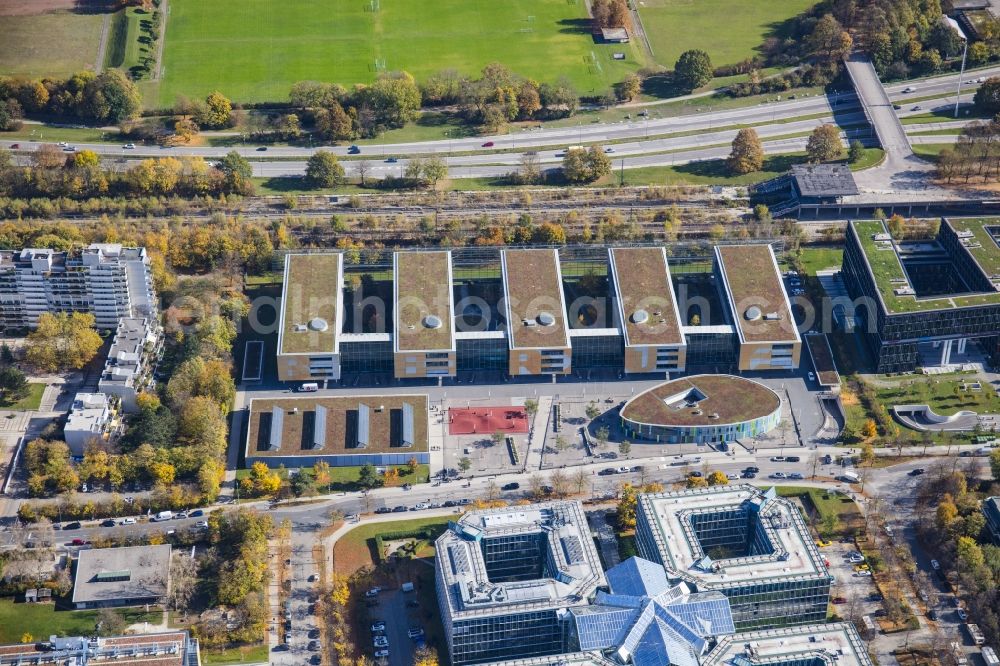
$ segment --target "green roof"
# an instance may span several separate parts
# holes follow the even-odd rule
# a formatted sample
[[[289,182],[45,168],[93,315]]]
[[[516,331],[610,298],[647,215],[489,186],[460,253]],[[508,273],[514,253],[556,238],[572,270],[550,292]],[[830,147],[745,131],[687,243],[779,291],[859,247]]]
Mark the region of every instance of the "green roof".
[[[287,256],[282,296],[282,312],[279,336],[279,354],[307,353],[335,353],[338,335],[341,279],[341,253],[317,253],[313,254],[291,254]]]
[[[395,310],[396,346],[399,351],[451,350],[456,346],[452,335],[453,317],[450,252],[445,251],[410,251],[394,253],[395,273],[396,306]],[[436,326],[427,324],[432,321]]]
[[[893,292],[897,287],[910,285],[897,253],[894,241],[889,241],[882,250],[873,238],[877,234],[890,234],[882,221],[851,222],[872,273],[878,290],[888,312],[897,314],[938,310],[1000,303],[1000,293],[972,293],[930,298],[918,298],[912,295],[897,295]],[[973,223],[973,234],[977,228],[984,240],[996,246],[984,228],[985,221],[980,220],[977,227]],[[996,261],[1000,261],[1000,253],[994,251]],[[956,221],[948,221],[957,229]],[[982,260],[974,255],[977,261],[983,266]],[[981,254],[988,255],[989,250],[985,249]],[[970,220],[961,223],[971,224]],[[983,248],[988,248],[983,242]]]
[[[950,219],[946,222],[957,232],[965,231],[972,233],[979,247],[965,248],[986,274],[988,278],[994,276],[1000,275],[1000,247],[985,227],[990,226],[1000,227],[1000,219],[992,218],[988,219]]]

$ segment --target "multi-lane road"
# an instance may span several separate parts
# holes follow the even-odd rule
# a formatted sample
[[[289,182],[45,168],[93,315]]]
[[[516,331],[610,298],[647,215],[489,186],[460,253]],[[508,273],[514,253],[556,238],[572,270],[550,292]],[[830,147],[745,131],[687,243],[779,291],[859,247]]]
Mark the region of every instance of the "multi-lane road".
[[[275,146],[262,151],[255,146],[229,148],[180,146],[169,148],[141,146],[126,151],[120,144],[74,144],[74,148],[94,150],[104,156],[130,160],[153,156],[198,156],[214,160],[233,149],[253,159],[254,175],[268,177],[303,175],[308,156],[321,148],[342,156],[348,174],[355,175],[362,160],[370,178],[403,174],[411,156],[438,155],[446,159],[451,177],[497,177],[515,170],[527,152],[536,153],[542,168],[553,168],[560,162],[564,148],[570,145],[599,144],[611,149],[615,167],[632,168],[681,164],[725,156],[739,126],[755,126],[764,141],[765,151],[771,154],[802,150],[806,134],[819,124],[835,121],[846,128],[845,137],[873,141],[873,133],[861,126],[865,119],[854,91],[776,101],[741,108],[711,111],[676,117],[657,117],[656,105],[649,105],[650,116],[636,116],[637,108],[629,108],[631,119],[622,111],[621,120],[570,125],[543,125],[533,130],[500,135],[360,146],[360,152],[351,154],[348,146],[325,146],[309,147]],[[887,86],[885,92],[893,102],[920,99],[924,107],[953,104],[958,75],[949,75]],[[971,95],[977,86],[976,79],[1000,73],[1000,66],[967,73],[963,96]],[[39,142],[20,140],[0,140],[2,148],[18,142],[22,151],[33,150]],[[916,111],[901,110],[900,115],[911,115]]]

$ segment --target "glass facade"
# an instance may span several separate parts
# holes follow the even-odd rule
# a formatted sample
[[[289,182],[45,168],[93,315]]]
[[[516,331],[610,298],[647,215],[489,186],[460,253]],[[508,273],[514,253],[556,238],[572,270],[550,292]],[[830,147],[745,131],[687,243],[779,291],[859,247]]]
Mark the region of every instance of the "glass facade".
[[[457,361],[458,369],[462,371],[469,370],[473,371],[492,370],[505,371],[508,366],[508,347],[506,338],[498,337],[494,338],[482,338],[460,339],[456,340]]]
[[[484,617],[455,621],[452,630],[452,663],[456,666],[487,663],[498,661],[555,654],[566,652],[565,628],[558,618],[556,610],[550,609]]]
[[[341,341],[340,346],[342,372],[353,373],[393,373],[394,360],[391,341],[384,341]]]
[[[691,426],[674,426],[639,423],[620,418],[621,425],[630,437],[662,443],[700,443],[705,444],[730,442],[746,438],[752,438],[774,429],[780,422],[780,406],[773,413],[757,419],[731,424]]]
[[[624,367],[624,339],[616,333],[615,335],[588,336],[571,337],[573,367],[578,369],[614,367],[619,368]]]

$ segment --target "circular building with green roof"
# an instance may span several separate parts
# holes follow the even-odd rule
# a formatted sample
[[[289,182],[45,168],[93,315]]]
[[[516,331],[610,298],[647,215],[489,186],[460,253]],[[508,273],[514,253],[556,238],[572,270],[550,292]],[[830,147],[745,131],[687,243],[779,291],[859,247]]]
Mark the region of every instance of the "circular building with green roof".
[[[780,421],[781,401],[777,393],[761,383],[733,375],[696,375],[667,382],[646,391],[630,399],[622,408],[620,414],[621,424],[628,436],[636,439],[660,443],[679,443],[714,444],[758,436],[775,428]]]

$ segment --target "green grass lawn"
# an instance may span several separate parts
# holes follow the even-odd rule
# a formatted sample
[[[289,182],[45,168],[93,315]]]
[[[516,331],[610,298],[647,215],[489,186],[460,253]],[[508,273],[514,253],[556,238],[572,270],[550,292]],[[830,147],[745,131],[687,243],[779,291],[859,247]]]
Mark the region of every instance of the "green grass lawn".
[[[703,0],[642,0],[636,3],[656,61],[671,69],[682,52],[695,48],[707,51],[715,66],[734,64],[755,54],[765,38],[779,29],[781,23],[807,10],[816,4],[815,0]]]
[[[373,81],[380,69],[410,71],[418,80],[447,67],[472,75],[492,61],[501,61],[514,72],[546,82],[566,75],[582,93],[602,92],[645,63],[639,44],[611,45],[595,44],[589,30],[584,0],[435,0],[431,9],[424,0],[380,0],[374,12],[370,0],[257,0],[250,9],[242,0],[173,0],[166,32],[163,78],[156,96],[161,105],[171,105],[178,93],[200,98],[216,89],[241,102],[286,100],[292,83],[303,80],[331,81],[349,85]],[[611,57],[614,52],[625,52],[626,59],[618,62]]]
[[[103,20],[104,16],[97,14],[80,14],[69,11],[59,11],[45,14],[22,16],[0,16],[0,75],[31,77],[54,76],[66,76],[81,70],[93,70],[97,59]]]
[[[225,649],[201,648],[201,660],[204,665],[220,666],[236,664],[246,664],[268,663],[269,646],[265,644],[255,646],[243,646]]]
[[[374,539],[376,535],[403,531],[418,530],[424,527],[434,526],[443,528],[454,516],[432,517],[376,523],[360,526],[350,531],[338,540],[334,548],[334,566],[337,572],[348,574],[352,573],[362,566],[372,566],[374,562],[369,541]],[[422,553],[429,556],[429,553]]]
[[[830,268],[838,268],[842,265],[843,251],[843,247],[823,247],[805,246],[801,248],[800,261],[807,275],[815,275],[817,271]],[[785,260],[789,256],[787,255],[782,261],[782,266],[790,266],[791,264]]]
[[[148,12],[139,7],[129,7],[116,13],[112,20],[112,29],[109,39],[105,60],[105,66],[119,68],[127,70],[139,63],[141,58],[155,51],[155,46],[144,43],[140,40],[144,35],[141,28],[141,21],[152,21],[152,12]]]
[[[10,599],[0,599],[0,643],[18,643],[24,633],[30,633],[35,640],[46,639],[51,635],[64,636],[85,636],[93,634],[98,613],[96,610],[77,611],[57,611],[53,604],[31,604],[15,603]],[[163,619],[161,612],[152,612],[148,614],[136,609],[123,609],[118,612],[125,613],[126,621],[131,624],[146,621],[158,623]]]
[[[876,166],[882,162],[884,158],[884,151],[880,148],[865,148],[862,158],[858,161],[850,164],[851,171],[859,171]]]
[[[949,415],[964,410],[975,411],[981,413],[1000,413],[1000,398],[989,383],[982,383],[982,390],[977,392],[960,389],[963,383],[977,381],[973,375],[950,374],[929,376],[918,375],[901,381],[892,388],[877,387],[879,400],[887,406],[902,404],[929,404],[938,414]]]
[[[730,174],[723,159],[705,160],[682,165],[624,169],[624,181],[625,185],[679,184],[748,185],[763,181],[786,173],[792,165],[805,162],[806,158],[804,153],[790,153],[792,154],[766,156],[762,170],[745,175],[735,176]],[[621,174],[617,171],[599,184],[618,183]]]
[[[29,382],[28,386],[29,390],[26,396],[20,400],[10,404],[0,402],[0,409],[6,410],[21,411],[37,410],[39,408],[46,384],[40,383]]]
[[[859,525],[861,521],[861,513],[855,502],[842,494],[828,494],[826,490],[817,488],[792,486],[777,486],[777,492],[781,497],[797,497],[803,502],[804,506],[814,508],[817,513],[806,520],[816,529],[820,529],[824,515],[833,514],[838,517],[838,528],[834,536],[840,536],[852,533]]]

